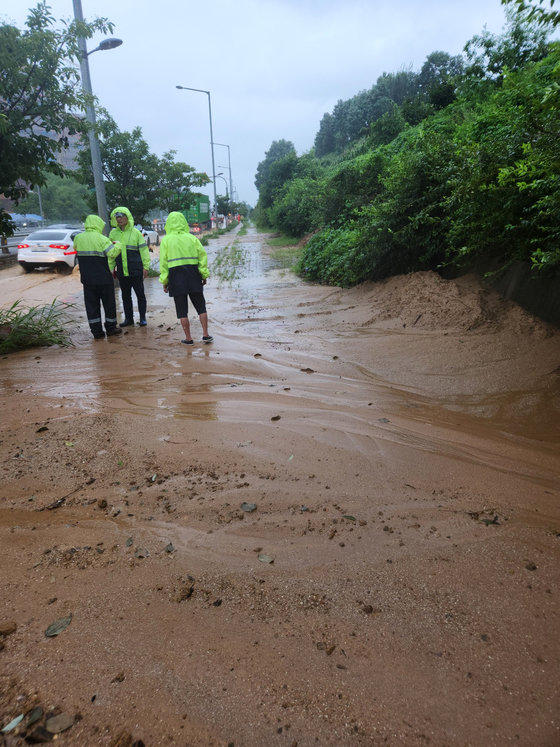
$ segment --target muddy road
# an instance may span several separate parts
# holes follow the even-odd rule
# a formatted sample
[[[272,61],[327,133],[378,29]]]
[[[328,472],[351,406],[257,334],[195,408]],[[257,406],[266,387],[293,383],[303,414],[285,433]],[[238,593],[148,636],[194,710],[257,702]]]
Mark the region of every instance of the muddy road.
[[[71,348],[36,349],[1,357],[0,611],[0,729],[23,713],[22,723],[0,736],[0,745],[14,745],[58,714],[59,745],[294,745],[553,745],[559,743],[560,333],[481,287],[473,277],[450,282],[426,272],[347,290],[305,284],[275,262],[263,236],[251,228],[247,234],[222,236],[208,247],[211,276],[206,292],[213,345],[201,345],[199,321],[193,320],[194,348],[185,347],[172,304],[155,278],[147,280],[148,328],[130,328],[118,338],[93,341],[85,320],[78,275],[22,274],[16,266],[0,272],[2,306],[20,297],[29,305],[60,299],[74,303]],[[43,708],[40,720],[26,728],[32,708]],[[46,636],[50,624],[59,622],[60,633]]]

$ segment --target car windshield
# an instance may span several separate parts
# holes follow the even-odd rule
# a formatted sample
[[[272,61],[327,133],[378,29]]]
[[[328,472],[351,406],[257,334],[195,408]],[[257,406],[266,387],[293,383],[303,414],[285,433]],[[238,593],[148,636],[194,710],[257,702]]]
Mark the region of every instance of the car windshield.
[[[41,231],[37,231],[32,233],[27,236],[27,241],[48,240],[56,241],[57,240],[62,240],[66,238],[68,231],[53,231],[43,230]]]

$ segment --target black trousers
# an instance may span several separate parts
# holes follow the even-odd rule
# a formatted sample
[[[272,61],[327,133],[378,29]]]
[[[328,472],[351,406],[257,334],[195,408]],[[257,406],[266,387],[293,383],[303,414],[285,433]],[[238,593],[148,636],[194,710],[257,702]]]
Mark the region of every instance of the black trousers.
[[[144,288],[144,280],[143,276],[125,277],[119,278],[125,319],[128,320],[133,320],[132,288],[134,290],[137,300],[139,316],[141,320],[145,319],[147,306],[146,298]]]
[[[86,313],[91,331],[94,335],[103,333],[103,327],[101,313],[101,306],[102,304],[105,316],[105,330],[115,329],[117,321],[116,305],[114,287],[113,283],[109,284],[103,284],[99,285],[91,284],[84,284],[83,288]]]

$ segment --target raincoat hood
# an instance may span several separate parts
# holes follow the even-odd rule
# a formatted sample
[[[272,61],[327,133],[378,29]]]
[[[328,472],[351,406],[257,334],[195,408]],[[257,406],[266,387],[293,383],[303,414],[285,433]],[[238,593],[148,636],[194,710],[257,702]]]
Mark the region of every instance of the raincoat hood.
[[[125,207],[117,207],[112,210],[110,218],[111,227],[115,228],[119,228],[116,218],[116,213],[123,213],[127,216],[128,220],[127,226],[125,230],[129,228],[134,227],[133,217],[129,209]]]
[[[87,216],[84,225],[86,231],[95,231],[99,233],[102,233],[105,226],[105,222],[97,215],[94,214]]]
[[[189,225],[183,213],[176,211],[172,211],[166,220],[165,227],[166,234],[181,233],[190,233]]]

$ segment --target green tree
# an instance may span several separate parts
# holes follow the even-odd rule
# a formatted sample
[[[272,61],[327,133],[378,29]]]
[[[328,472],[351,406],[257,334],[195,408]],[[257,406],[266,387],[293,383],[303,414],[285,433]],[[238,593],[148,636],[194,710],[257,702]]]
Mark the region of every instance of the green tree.
[[[89,23],[61,22],[58,28],[47,4],[44,0],[29,12],[24,31],[8,24],[0,25],[0,159],[0,194],[19,202],[34,185],[45,186],[47,173],[63,174],[63,170],[56,160],[56,154],[67,146],[66,134],[85,127],[75,112],[85,108],[85,97],[82,91],[76,62],[79,58],[78,37],[89,38],[96,32],[111,33],[114,25],[105,18],[98,18]],[[11,233],[9,215],[0,209],[0,233]]]
[[[297,162],[297,156],[294,145],[287,140],[274,141],[265,155],[265,159],[258,164],[255,180],[255,184],[259,192],[259,198],[255,212],[257,223],[263,226],[270,225],[270,216],[268,211],[277,197],[282,186],[294,175]]]
[[[167,211],[184,209],[193,201],[191,187],[206,185],[210,180],[206,174],[196,173],[194,169],[185,163],[174,161],[175,151],[167,151],[161,160],[151,152],[140,127],[135,127],[132,132],[120,131],[112,117],[106,112],[101,112],[98,123],[100,150],[108,204],[111,208],[120,205],[128,207],[136,223],[144,223],[147,214],[157,207]],[[94,183],[89,149],[85,149],[79,153],[80,177],[92,188]],[[90,193],[91,209],[95,210],[95,195]]]
[[[146,213],[156,205],[158,170],[158,159],[150,151],[147,143],[142,136],[141,127],[135,127],[132,132],[121,132],[112,117],[103,111],[98,120],[98,134],[105,186],[109,211],[116,206],[122,205],[128,207],[133,216],[135,223],[143,223]],[[94,182],[89,149],[85,149],[78,156],[81,176],[92,189]],[[93,211],[96,204],[95,196],[92,192],[90,202]]]
[[[556,0],[547,0],[551,10],[546,10],[546,0],[539,0],[531,2],[527,0],[501,0],[503,5],[516,5],[518,13],[526,17],[529,21],[534,20],[541,25],[552,25],[554,28],[560,24],[560,11],[552,9]]]
[[[217,209],[217,214],[227,216],[228,214],[233,212],[233,204],[228,196],[218,195],[216,203]]]
[[[548,52],[547,36],[548,32],[534,23],[530,23],[521,15],[516,15],[510,12],[508,16],[508,28],[502,35],[491,34],[486,28],[482,34],[475,36],[464,45],[468,61],[462,87],[472,98],[477,89],[479,95],[483,95],[495,85],[501,85],[506,74],[523,68],[526,64],[543,58]]]
[[[175,161],[176,150],[170,150],[165,153],[159,161],[158,170],[159,175],[156,199],[159,207],[166,212],[170,212],[174,210],[185,210],[193,201],[195,195],[192,187],[200,187],[212,182],[206,173],[196,172],[194,168],[183,162]]]
[[[268,182],[271,167],[277,161],[282,159],[286,156],[292,155],[296,155],[295,147],[292,142],[283,139],[278,141],[273,141],[269,149],[265,154],[265,159],[258,164],[255,179],[255,186],[260,193],[262,187]]]
[[[41,188],[41,201],[45,220],[53,222],[82,222],[89,212],[89,195],[87,187],[70,176],[66,177],[60,177],[55,174],[47,174],[45,185]],[[13,212],[20,213],[39,213],[38,193],[34,190],[14,208]]]

